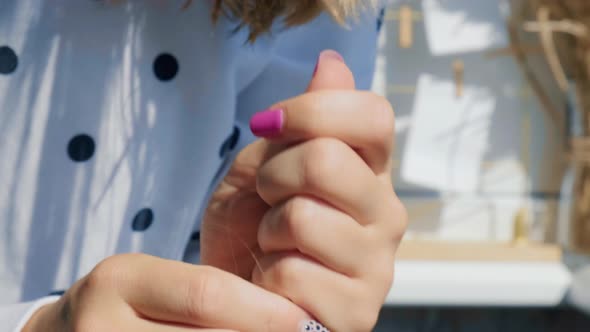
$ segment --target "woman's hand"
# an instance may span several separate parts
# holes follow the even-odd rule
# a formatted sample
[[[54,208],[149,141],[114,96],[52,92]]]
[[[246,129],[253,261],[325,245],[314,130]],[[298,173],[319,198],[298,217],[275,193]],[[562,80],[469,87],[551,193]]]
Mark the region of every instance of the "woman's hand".
[[[251,124],[253,132],[264,139],[257,141],[241,152],[210,204],[203,228],[202,244],[203,263],[216,265],[249,279],[252,270],[252,281],[291,300],[330,328],[338,332],[372,330],[393,279],[394,255],[405,229],[407,220],[405,209],[395,195],[390,177],[392,148],[394,137],[394,115],[389,103],[383,98],[369,92],[355,91],[352,74],[336,52],[323,52],[307,93],[275,105],[269,111],[254,115]],[[258,263],[249,258],[256,255]]]
[[[346,84],[352,83],[352,76],[336,53],[324,53],[310,92],[273,106],[271,111],[255,115],[251,123],[254,132],[270,140],[270,153],[260,167],[257,174],[257,191],[263,200],[271,207],[263,217],[258,234],[258,242],[263,254],[260,260],[261,270],[254,269],[253,282],[292,300],[335,331],[370,331],[374,327],[381,307],[393,280],[394,254],[405,230],[406,220],[405,210],[395,195],[390,177],[391,154],[394,137],[394,115],[388,101],[372,93],[346,90]]]
[[[156,332],[205,331],[242,331],[246,332],[263,331],[273,332],[296,331],[303,320],[308,318],[307,314],[294,304],[279,296],[254,285],[232,274],[210,267],[198,266],[136,254],[128,254],[110,257],[101,263],[88,275],[79,281],[55,303],[39,309],[23,330],[24,332],[83,331],[133,331]]]

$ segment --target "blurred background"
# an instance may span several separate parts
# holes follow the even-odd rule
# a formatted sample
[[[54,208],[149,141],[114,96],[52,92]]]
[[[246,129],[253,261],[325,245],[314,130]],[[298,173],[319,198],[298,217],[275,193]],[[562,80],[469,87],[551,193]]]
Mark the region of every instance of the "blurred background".
[[[394,0],[389,1],[378,24],[380,31],[379,52],[373,90],[388,97],[396,110],[396,152],[393,175],[397,193],[408,208],[410,223],[407,235],[398,255],[395,283],[381,316],[377,331],[590,331],[590,97],[590,0]]]

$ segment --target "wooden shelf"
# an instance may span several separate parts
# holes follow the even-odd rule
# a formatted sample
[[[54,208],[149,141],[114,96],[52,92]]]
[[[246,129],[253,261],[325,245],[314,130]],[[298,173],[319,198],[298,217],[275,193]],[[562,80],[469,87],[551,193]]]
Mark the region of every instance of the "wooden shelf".
[[[521,261],[532,262],[561,262],[562,256],[562,250],[558,246],[541,244],[525,244],[517,245],[509,243],[452,242],[442,242],[411,240],[404,240],[400,246],[397,253],[397,260],[456,261],[474,261],[517,262]]]

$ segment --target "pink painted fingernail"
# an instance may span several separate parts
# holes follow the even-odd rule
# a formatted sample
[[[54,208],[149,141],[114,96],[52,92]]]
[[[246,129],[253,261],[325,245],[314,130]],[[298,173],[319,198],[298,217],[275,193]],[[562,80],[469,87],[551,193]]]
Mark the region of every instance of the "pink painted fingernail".
[[[337,60],[343,62],[345,62],[343,57],[336,51],[332,50],[323,50],[318,57],[313,73],[313,76],[315,76],[322,61],[323,60],[328,59],[332,59]]]
[[[279,134],[282,128],[284,119],[284,113],[282,109],[270,109],[258,113],[253,116],[250,121],[250,128],[253,134],[259,137],[270,137],[275,136]]]
[[[302,322],[301,321],[299,328],[299,332],[317,331],[318,332],[329,332],[329,330],[325,327],[316,321],[314,320],[307,320]]]

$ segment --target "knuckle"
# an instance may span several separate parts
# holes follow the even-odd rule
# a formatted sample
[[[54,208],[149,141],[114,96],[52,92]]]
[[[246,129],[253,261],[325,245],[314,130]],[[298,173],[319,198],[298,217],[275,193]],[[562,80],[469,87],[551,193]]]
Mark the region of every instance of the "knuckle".
[[[396,244],[402,240],[408,226],[408,213],[406,208],[396,195],[392,194],[393,195],[387,195],[386,204],[384,204],[386,210],[384,211],[388,217],[381,229],[383,232],[380,234],[384,235],[387,241],[393,240]]]
[[[378,271],[377,276],[375,281],[378,286],[383,288],[379,288],[379,290],[386,294],[392,286],[394,281],[394,258],[389,258],[386,263],[393,268],[385,268]]]
[[[294,301],[297,300],[292,297],[302,293],[300,290],[302,283],[303,285],[301,271],[297,257],[293,256],[286,256],[277,261],[274,271],[274,277],[273,279],[277,290],[287,297]]]
[[[396,198],[393,205],[393,210],[396,217],[393,223],[394,227],[393,228],[393,236],[395,241],[400,241],[404,235],[408,226],[409,220],[408,213],[406,208],[399,199]]]
[[[351,324],[352,326],[352,331],[359,332],[368,332],[373,331],[373,329],[377,323],[378,320],[379,310],[378,308],[374,308],[371,306],[364,309],[356,310],[352,316]]]
[[[304,245],[304,242],[307,237],[305,236],[307,223],[314,218],[313,203],[308,198],[297,196],[288,201],[285,205],[283,213],[284,213],[283,220],[290,234],[297,245]]]
[[[316,190],[322,188],[337,168],[342,162],[343,149],[348,147],[339,140],[330,138],[320,138],[312,140],[309,144],[302,160],[302,183],[311,190]]]
[[[118,271],[120,268],[120,261],[119,257],[114,256],[105,259],[96,265],[87,277],[84,284],[84,289],[89,290],[103,287],[111,284],[115,282]]]
[[[90,273],[85,277],[83,285],[80,287],[85,291],[90,291],[95,289],[116,288],[118,283],[129,270],[129,262],[141,260],[148,256],[144,254],[131,253],[129,254],[121,254],[108,257],[98,263]]]
[[[395,133],[395,114],[389,101],[384,97],[373,94],[373,107],[371,107],[372,113],[371,131],[374,135],[374,139],[381,141],[385,140],[390,141],[392,140]]]
[[[196,319],[200,319],[212,317],[221,310],[224,308],[219,308],[219,301],[218,301],[222,288],[221,282],[217,276],[217,270],[211,267],[203,266],[201,272],[198,277],[188,281],[188,290],[184,293],[187,295],[184,307],[186,316]]]
[[[377,323],[380,310],[381,310],[383,302],[378,294],[382,294],[376,291],[374,284],[362,283],[354,285],[356,286],[343,294],[347,294],[347,302],[352,304],[346,308],[347,311],[342,320],[338,322],[340,326],[335,326],[334,328],[339,331],[368,332],[372,331]]]
[[[361,332],[366,332],[373,331],[373,329],[377,323],[380,310],[383,302],[376,294],[374,287],[364,283],[361,287],[356,288],[355,300],[351,303],[355,303],[354,310],[350,310],[347,319],[346,323],[350,331]]]

